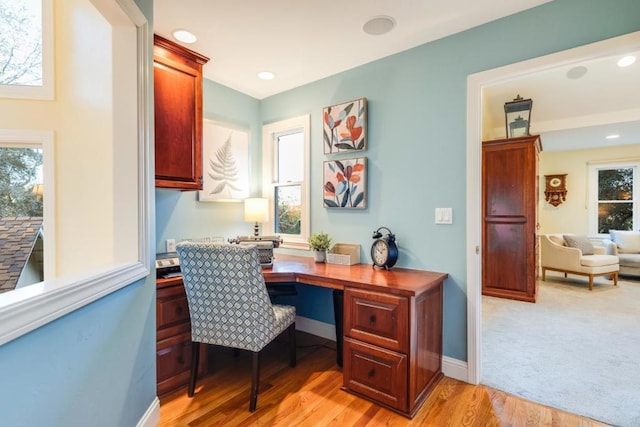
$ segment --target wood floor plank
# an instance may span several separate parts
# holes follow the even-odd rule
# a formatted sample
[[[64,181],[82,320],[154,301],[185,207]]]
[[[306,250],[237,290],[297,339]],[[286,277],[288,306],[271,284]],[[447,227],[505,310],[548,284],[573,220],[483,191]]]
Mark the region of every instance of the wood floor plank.
[[[281,427],[355,426],[364,427],[389,426],[453,426],[494,427],[503,426],[599,427],[605,425],[592,420],[522,399],[488,387],[471,385],[444,376],[412,420],[342,390],[342,370],[335,364],[335,347],[323,339],[298,332],[298,365],[294,368],[289,367],[286,341],[276,341],[263,352],[261,364],[261,380],[257,408],[253,414],[248,411],[250,388],[251,356],[241,352],[240,357],[234,358],[231,350],[214,347],[210,352],[210,366],[208,375],[198,380],[195,396],[191,398],[186,397],[186,387],[160,397],[160,427],[184,426],[197,427],[258,426]]]

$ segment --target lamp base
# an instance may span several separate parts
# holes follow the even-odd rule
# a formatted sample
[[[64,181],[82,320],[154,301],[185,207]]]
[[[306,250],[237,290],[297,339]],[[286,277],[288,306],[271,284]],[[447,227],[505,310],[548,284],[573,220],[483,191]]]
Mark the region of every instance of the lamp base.
[[[259,236],[259,224],[257,221],[254,226],[254,236],[257,237]]]

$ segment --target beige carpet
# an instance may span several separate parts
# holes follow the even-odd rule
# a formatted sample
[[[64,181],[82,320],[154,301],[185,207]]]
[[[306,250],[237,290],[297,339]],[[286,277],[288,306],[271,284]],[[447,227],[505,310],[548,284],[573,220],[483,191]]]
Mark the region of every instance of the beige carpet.
[[[589,291],[587,279],[572,276],[565,280],[562,274],[547,273],[547,282],[539,282],[537,303],[533,304],[483,296],[482,367],[482,383],[487,385],[528,399],[617,426],[640,426],[640,281],[620,279],[618,288],[604,278],[596,278],[593,291]]]

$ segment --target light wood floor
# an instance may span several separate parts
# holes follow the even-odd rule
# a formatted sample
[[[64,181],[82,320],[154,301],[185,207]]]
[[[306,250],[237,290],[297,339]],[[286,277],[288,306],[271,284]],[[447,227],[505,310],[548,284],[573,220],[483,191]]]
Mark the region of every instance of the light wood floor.
[[[238,358],[234,358],[231,349],[211,348],[209,374],[198,380],[195,396],[191,399],[186,396],[186,386],[160,398],[160,426],[340,426],[573,426],[588,427],[605,425],[592,420],[531,402],[487,387],[470,385],[447,377],[443,378],[415,417],[411,420],[341,390],[342,372],[335,362],[334,343],[300,332],[298,336],[298,365],[294,368],[289,368],[287,346],[284,340],[275,342],[265,350],[262,358],[261,381],[257,409],[253,414],[248,411],[250,387],[251,356],[243,351]]]

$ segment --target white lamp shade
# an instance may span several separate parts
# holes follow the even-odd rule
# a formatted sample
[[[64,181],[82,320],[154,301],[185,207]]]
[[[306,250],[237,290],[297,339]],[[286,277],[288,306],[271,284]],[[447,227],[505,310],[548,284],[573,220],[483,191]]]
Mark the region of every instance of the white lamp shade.
[[[268,212],[268,199],[262,198],[248,198],[244,200],[244,221],[252,223],[262,223],[267,222],[269,217]]]

